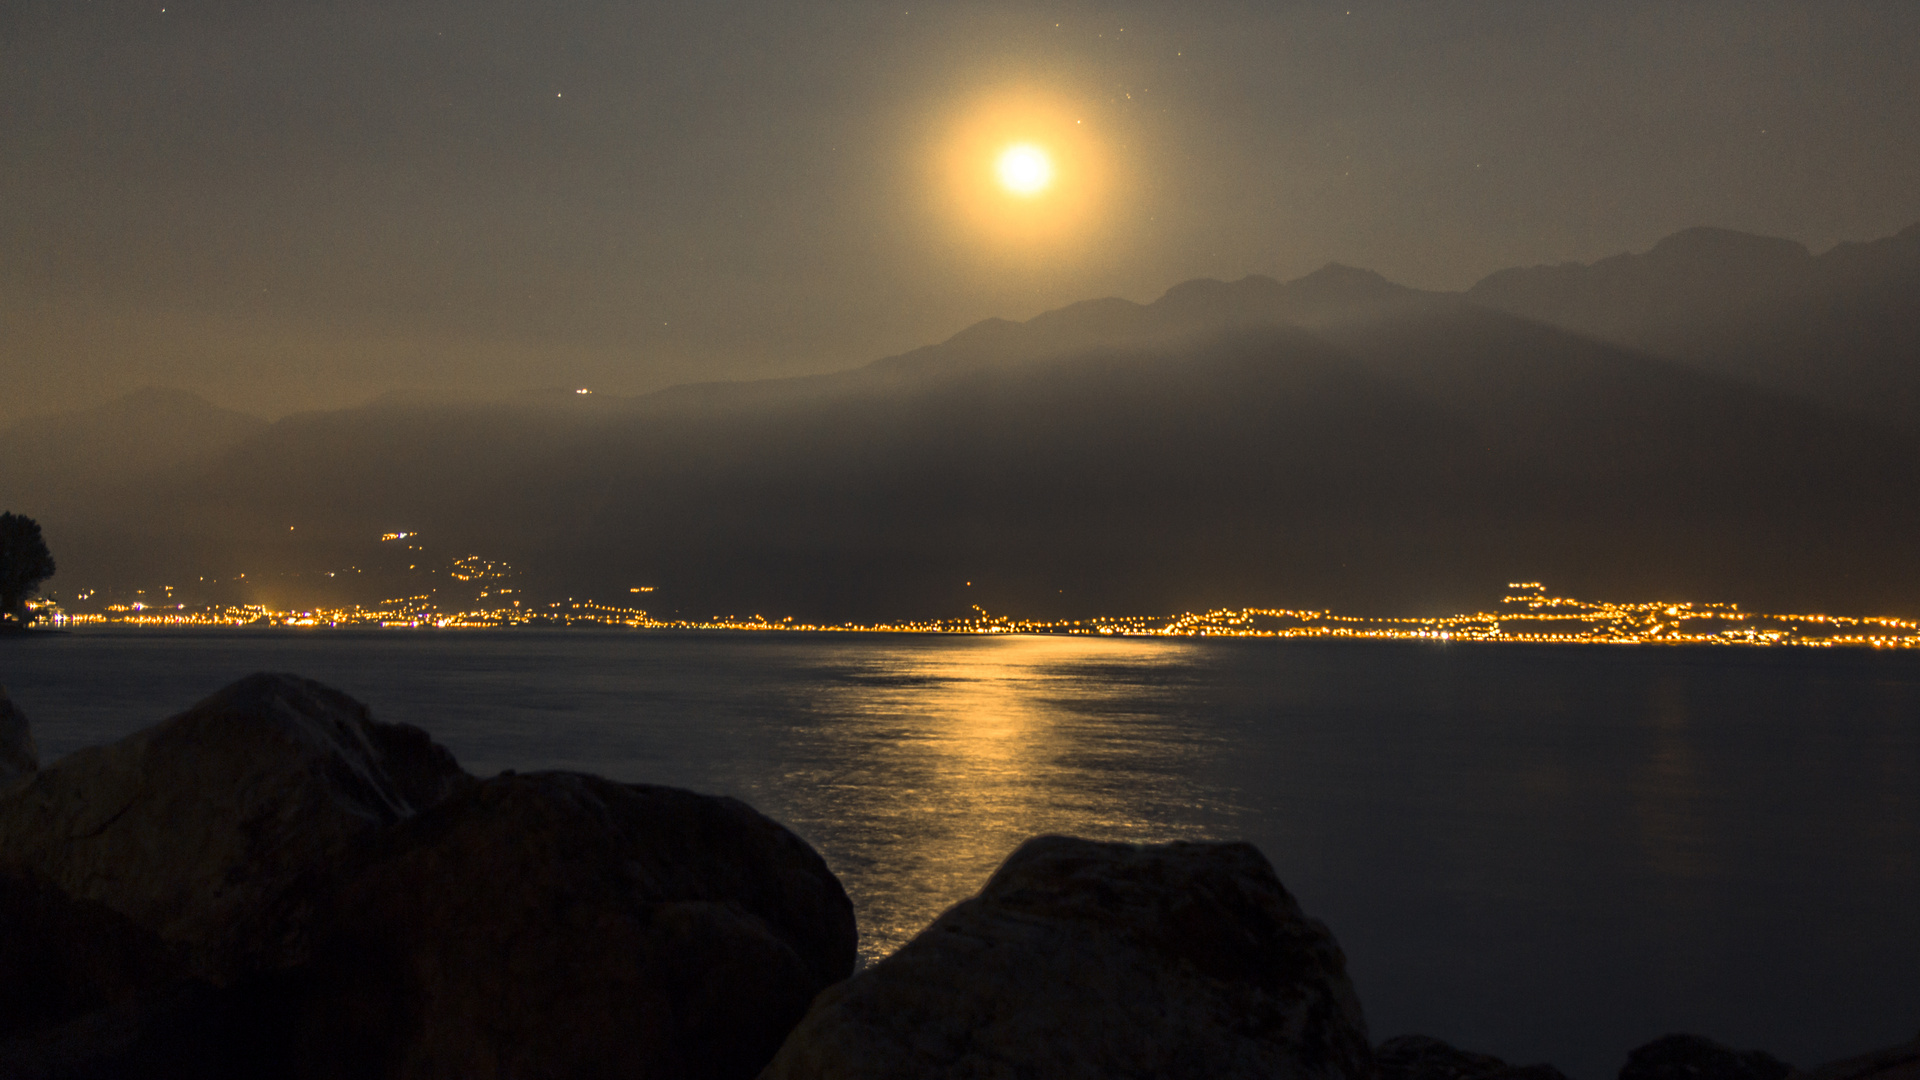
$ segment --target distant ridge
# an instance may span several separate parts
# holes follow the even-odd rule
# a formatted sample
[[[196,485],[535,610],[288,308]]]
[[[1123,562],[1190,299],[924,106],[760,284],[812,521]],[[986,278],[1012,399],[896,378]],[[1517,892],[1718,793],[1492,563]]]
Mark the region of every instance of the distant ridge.
[[[1817,257],[1794,241],[1714,228],[1690,228],[1661,240],[1644,254],[1622,254],[1591,263],[1509,269],[1491,274],[1464,293],[1473,302],[1679,360],[1748,381],[1905,423],[1920,422],[1920,224],[1877,242],[1841,244]]]
[[[994,317],[975,323],[943,341],[836,373],[765,380],[683,384],[634,399],[630,408],[643,412],[689,408],[781,407],[843,395],[882,392],[909,382],[991,367],[1067,358],[1098,350],[1159,348],[1201,336],[1254,328],[1293,325],[1309,327],[1431,304],[1448,296],[1393,284],[1377,273],[1332,263],[1313,273],[1285,283],[1256,274],[1231,282],[1205,278],[1179,283],[1146,305],[1114,296],[1078,302],[1019,321]]]
[[[1115,297],[1084,301],[1037,315],[1023,323],[994,318],[975,324],[942,343],[876,362],[873,369],[939,368],[976,362],[990,355],[996,362],[1016,362],[1104,347],[1150,347],[1203,334],[1266,326],[1296,325],[1309,327],[1418,305],[1444,296],[1393,284],[1377,273],[1332,263],[1313,273],[1286,283],[1255,274],[1231,282],[1206,277],[1178,283],[1147,305]]]
[[[1710,227],[1696,227],[1665,237],[1644,254],[1620,254],[1589,264],[1573,263],[1501,270],[1477,283],[1464,294],[1472,301],[1568,328],[1615,338],[1644,334],[1648,328],[1686,322],[1708,312],[1745,308],[1758,300],[1790,290],[1807,278],[1813,256],[1798,242]]]
[[[0,460],[7,464],[0,472],[0,502],[22,509],[36,507],[40,513],[99,498],[100,493],[205,462],[268,430],[269,423],[257,417],[216,406],[194,393],[151,385],[99,406],[26,419],[0,431]]]
[[[1150,304],[1112,297],[1077,302],[1019,321],[990,317],[934,344],[838,373],[763,381],[686,384],[637,399],[640,410],[773,404],[868,392],[929,375],[1070,356],[1094,350],[1160,347],[1199,335],[1286,324],[1312,329],[1435,307],[1458,299],[1680,361],[1721,375],[1903,423],[1920,423],[1920,223],[1878,241],[1841,244],[1818,256],[1796,241],[1707,226],[1686,229],[1659,240],[1645,253],[1497,271],[1459,295],[1398,286],[1375,272],[1334,263],[1287,283],[1256,274],[1232,282],[1206,278],[1177,283]]]
[[[1790,242],[1707,228],[1676,234],[1641,255],[1495,274],[1464,295],[1421,292],[1337,263],[1284,284],[1268,277],[1181,282],[1150,303],[1095,298],[1019,321],[984,320],[937,344],[849,370],[804,378],[687,385],[633,399],[556,392],[508,402],[376,406],[260,422],[242,418],[156,457],[174,464],[134,484],[114,473],[67,489],[46,522],[59,538],[64,583],[212,579],[275,606],[362,599],[337,590],[374,583],[361,553],[380,534],[422,530],[440,550],[510,562],[529,588],[566,598],[640,595],[659,618],[769,615],[825,624],[967,617],[975,605],[1017,619],[1255,606],[1417,613],[1465,610],[1506,580],[1551,580],[1580,595],[1729,599],[1774,610],[1920,615],[1920,424],[1905,419],[1920,351],[1920,229],[1815,255]]]
[[[213,578],[244,570],[276,607],[350,599],[314,573],[358,565],[373,536],[419,529],[441,550],[507,561],[536,589],[557,597],[619,597],[644,584],[648,609],[662,619],[762,614],[824,624],[966,617],[974,606],[1019,619],[1258,606],[1420,614],[1468,609],[1505,580],[1562,580],[1576,594],[1737,600],[1769,610],[1920,614],[1920,567],[1908,555],[1920,521],[1920,436],[1860,423],[1857,416],[1445,296],[1325,325],[1218,328],[1163,344],[1089,348],[1039,359],[848,373],[832,394],[813,384],[749,384],[745,395],[636,410],[351,411],[298,417],[113,511],[125,534],[162,533],[126,551],[178,553]]]

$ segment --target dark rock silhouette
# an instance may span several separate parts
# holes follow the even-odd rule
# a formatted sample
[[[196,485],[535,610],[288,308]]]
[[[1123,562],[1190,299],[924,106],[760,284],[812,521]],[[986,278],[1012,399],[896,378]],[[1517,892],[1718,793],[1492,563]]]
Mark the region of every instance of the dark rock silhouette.
[[[99,901],[75,897],[44,879],[0,872],[0,1075],[13,1080],[121,1080],[128,1077],[233,1080],[272,1074],[284,1061],[284,1024],[277,1000],[257,995],[253,987],[223,991],[192,974],[188,963],[154,931]],[[0,689],[0,785],[25,782],[38,768],[27,720]]]
[[[1920,1080],[1920,1036],[1906,1043],[1820,1066],[1803,1074],[1810,1080]]]
[[[331,902],[299,1011],[293,1075],[750,1077],[767,1061],[818,991],[852,972],[856,945],[851,903],[820,857],[795,836],[740,802],[665,788],[623,785],[580,774],[546,773],[489,779],[382,835],[349,865]]]
[[[0,1041],[48,1030],[78,1015],[133,1002],[143,993],[186,977],[184,967],[153,932],[98,902],[76,899],[49,883],[0,874]]]
[[[821,995],[763,1075],[766,1080],[1003,1076],[1363,1078],[1372,1074],[1372,1058],[1358,1001],[1345,973],[1344,957],[1327,928],[1304,915],[1257,850],[1246,844],[1185,843],[1140,847],[1050,836],[1029,841],[1011,855],[977,896],[957,905],[896,953]]]
[[[1795,1071],[1790,1065],[1760,1050],[1737,1051],[1701,1036],[1690,1034],[1670,1034],[1633,1050],[1618,1075],[1620,1080],[1784,1080]]]
[[[1549,1063],[1514,1066],[1495,1056],[1461,1050],[1439,1039],[1417,1035],[1404,1035],[1385,1041],[1375,1051],[1379,1080],[1566,1080],[1563,1073]]]
[[[419,730],[376,722],[352,699],[295,675],[254,675],[150,730],[16,777],[0,794],[0,1075],[13,1080],[319,1078],[491,1076],[868,1077],[1019,1075],[1074,1077],[1279,1077],[1319,1080],[1565,1080],[1550,1064],[1517,1066],[1422,1036],[1399,1036],[1370,1051],[1360,1006],[1331,932],[1307,916],[1248,844],[1122,845],[1043,836],[1016,850],[977,896],[954,907],[899,952],[852,978],[856,940],[850,901],[822,859],[799,838],[739,801],[561,772],[474,779]],[[1695,1035],[1671,1035],[1633,1051],[1620,1080],[1920,1080],[1920,1040],[1799,1073],[1762,1051],[1736,1051]]]
[[[0,874],[0,1050],[0,1076],[15,1080],[246,1080],[280,1074],[285,1059],[284,1014],[277,1001],[253,987],[222,990],[191,976],[182,960],[150,930],[97,902],[75,899],[49,884]]]
[[[0,1075],[11,1077],[261,1077],[620,1076],[751,1077],[765,1063],[820,989],[852,972],[857,942],[850,901],[821,858],[798,837],[738,801],[559,772],[475,780],[422,731],[372,720],[364,706],[320,684],[286,674],[243,678],[188,711],[109,746],[83,750],[12,783],[0,800],[0,952]]]
[[[218,982],[302,958],[305,945],[301,918],[279,907],[295,883],[338,862],[351,842],[433,804],[467,780],[450,755],[416,728],[373,722],[364,706],[329,688],[295,676],[260,674],[238,681],[187,711],[109,746],[83,749],[38,772],[0,798],[0,867],[44,878],[78,898],[100,902],[153,931],[188,957],[194,970]]]
[[[283,1013],[278,1000],[251,987],[221,989],[190,978],[165,984],[124,1001],[79,1015],[54,1028],[0,1042],[0,1075],[12,1080],[254,1080],[285,1075],[286,1061]]]
[[[38,753],[27,718],[10,699],[4,687],[0,687],[0,787],[38,770]]]

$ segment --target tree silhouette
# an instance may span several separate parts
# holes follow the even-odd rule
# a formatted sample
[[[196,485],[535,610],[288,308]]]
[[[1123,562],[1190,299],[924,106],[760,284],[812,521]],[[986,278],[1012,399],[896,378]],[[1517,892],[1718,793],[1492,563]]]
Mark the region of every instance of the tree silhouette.
[[[43,539],[39,524],[30,517],[0,512],[0,627],[10,624],[25,626],[31,619],[24,602],[36,592],[40,583],[55,573],[55,564]]]

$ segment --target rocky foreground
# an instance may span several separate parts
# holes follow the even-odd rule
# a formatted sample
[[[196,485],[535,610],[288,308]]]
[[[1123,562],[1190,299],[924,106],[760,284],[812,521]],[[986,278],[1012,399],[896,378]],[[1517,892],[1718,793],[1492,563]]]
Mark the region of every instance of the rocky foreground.
[[[1288,1080],[1565,1080],[1550,1064],[1515,1065],[1416,1035],[1372,1044],[1338,944],[1325,926],[1305,915],[1257,850],[1245,844],[1118,845],[1042,836],[1016,850],[978,895],[955,906],[894,955],[856,974],[852,904],[820,856],[794,834],[739,801],[561,771],[475,779],[420,729],[374,721],[362,704],[308,679],[262,673],[233,684],[188,711],[111,745],[80,751],[42,770],[25,720],[0,691],[0,1078],[476,1078],[1284,1077]],[[1738,1052],[1694,1035],[1671,1035],[1632,1052],[1619,1080],[1920,1080],[1920,1041],[1802,1073],[1760,1051]]]

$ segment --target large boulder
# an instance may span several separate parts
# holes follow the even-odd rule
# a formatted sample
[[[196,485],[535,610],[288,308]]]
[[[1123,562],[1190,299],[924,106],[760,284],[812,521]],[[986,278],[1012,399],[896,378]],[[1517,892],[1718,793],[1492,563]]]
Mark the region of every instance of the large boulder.
[[[182,978],[186,972],[153,932],[97,902],[74,899],[49,883],[0,874],[0,1041],[46,1031],[78,1015],[132,1002],[142,994]]]
[[[822,859],[801,839],[739,801],[659,787],[629,786],[577,773],[540,773],[489,779],[374,839],[341,874],[315,945],[290,1075],[414,1077],[751,1077],[765,1064],[820,990],[852,973],[857,942],[850,900]]]
[[[273,1022],[262,1023],[258,997],[239,989],[223,991],[193,977],[155,933],[97,902],[76,899],[47,883],[0,875],[0,1076],[12,1080],[164,1080],[247,1080],[276,1073],[283,1041]]]
[[[286,1055],[278,1023],[261,1008],[262,1001],[241,987],[218,988],[189,978],[140,994],[132,1000],[85,1013],[56,1028],[0,1042],[0,1076],[12,1080],[256,1080],[284,1075]]]
[[[1462,1050],[1436,1038],[1419,1035],[1403,1035],[1383,1042],[1375,1051],[1379,1080],[1567,1080],[1553,1065],[1543,1063],[1515,1066],[1495,1056]]]
[[[0,788],[21,777],[38,771],[38,752],[26,717],[11,701],[4,687],[0,687]]]
[[[447,752],[414,727],[374,722],[363,705],[323,685],[291,675],[258,674],[238,681],[180,715],[107,746],[79,750],[0,794],[0,870],[52,883],[72,897],[99,903],[157,934],[199,974],[221,984],[255,971],[296,962],[306,955],[305,919],[295,899],[304,894],[304,879],[330,872],[353,843],[411,816],[471,782]]]
[[[1011,855],[978,895],[955,906],[893,955],[821,995],[763,1075],[768,1080],[895,1078],[1279,1078],[1286,1080],[1360,1080],[1374,1069],[1366,1029],[1339,947],[1324,925],[1306,917],[1256,848],[1244,843],[1181,843],[1139,847],[1048,835],[1029,841]]]
[[[821,858],[798,837],[738,801],[566,773],[472,779],[420,730],[374,722],[359,703],[294,675],[257,675],[230,686],[187,712],[112,745],[79,752],[18,780],[0,795],[0,873],[0,977],[0,1075],[11,1077],[566,1077],[751,1077],[762,1067],[820,989],[852,972],[856,942],[851,903]]]
[[[1669,1034],[1633,1050],[1619,1073],[1619,1080],[1784,1080],[1795,1071],[1790,1065],[1760,1050],[1738,1051],[1702,1036],[1691,1034]]]
[[[1802,1074],[1808,1080],[1920,1080],[1920,1036],[1911,1041],[1874,1052],[1826,1064]]]

